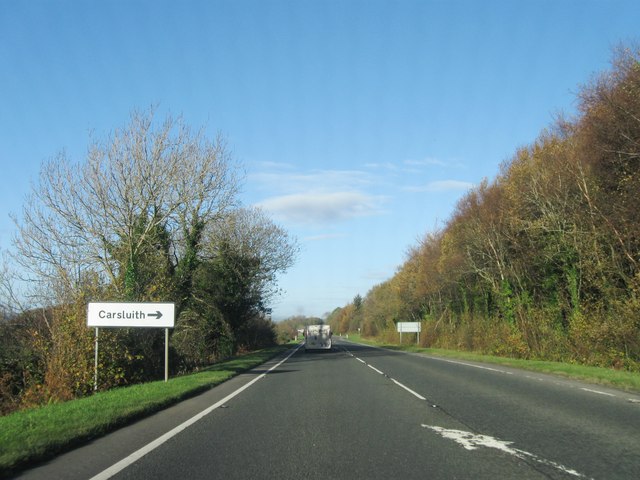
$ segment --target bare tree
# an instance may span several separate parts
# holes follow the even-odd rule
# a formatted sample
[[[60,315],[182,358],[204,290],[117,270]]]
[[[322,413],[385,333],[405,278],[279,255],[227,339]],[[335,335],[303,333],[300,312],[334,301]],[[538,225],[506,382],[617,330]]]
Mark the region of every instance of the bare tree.
[[[254,259],[258,267],[254,278],[255,286],[259,291],[263,301],[268,301],[273,295],[277,293],[276,280],[277,275],[286,271],[293,265],[299,252],[299,247],[296,240],[289,235],[285,230],[276,224],[260,208],[239,208],[222,218],[220,222],[210,223],[209,238],[204,252],[205,256],[216,257],[219,246],[225,244],[230,246],[239,257]]]
[[[15,240],[16,259],[29,273],[30,279],[45,287],[46,294],[50,297],[52,285],[60,288],[59,294],[71,292],[91,274],[122,294],[124,270],[135,267],[142,261],[141,254],[149,244],[151,236],[164,232],[167,261],[176,265],[186,250],[185,241],[198,229],[220,216],[235,204],[238,188],[237,169],[232,161],[223,139],[219,137],[210,142],[201,131],[193,132],[179,119],[169,118],[158,124],[153,109],[145,112],[133,112],[128,125],[115,131],[104,140],[92,142],[84,162],[72,163],[63,152],[43,165],[38,184],[34,186],[20,218],[14,218],[19,231]]]

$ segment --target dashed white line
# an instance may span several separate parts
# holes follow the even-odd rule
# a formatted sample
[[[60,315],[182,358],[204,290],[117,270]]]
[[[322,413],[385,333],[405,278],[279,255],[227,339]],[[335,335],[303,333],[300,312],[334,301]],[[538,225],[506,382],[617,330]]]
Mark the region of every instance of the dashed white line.
[[[384,372],[383,372],[369,364],[367,364],[367,366],[376,372],[382,375],[384,375]]]
[[[391,377],[391,381],[416,397],[421,400],[425,401],[427,399],[396,380],[392,378]]]
[[[365,365],[379,374],[387,376],[393,383],[402,388],[413,395],[417,398],[423,401],[426,401],[426,398],[400,382],[388,376],[384,372],[369,364],[360,358],[352,354],[347,350],[345,349],[346,352],[357,360]]]

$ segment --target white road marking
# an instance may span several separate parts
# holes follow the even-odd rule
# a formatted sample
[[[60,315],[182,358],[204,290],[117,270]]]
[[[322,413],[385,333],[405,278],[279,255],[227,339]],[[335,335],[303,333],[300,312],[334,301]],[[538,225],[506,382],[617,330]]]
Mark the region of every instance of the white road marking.
[[[466,362],[448,359],[430,355],[419,354],[407,352],[400,352],[409,355],[414,355],[431,360],[439,361],[467,366],[495,372],[509,375],[513,375],[514,372],[507,371],[495,368],[494,368],[471,364]],[[525,374],[524,377],[541,382],[551,382],[556,385],[567,388],[577,388],[579,387],[574,387],[563,382],[550,380],[547,379]],[[582,390],[603,395],[611,396],[618,398],[618,395],[586,388],[582,388]],[[380,350],[385,350],[384,348],[355,342],[352,342],[358,345],[364,346]],[[640,403],[640,400],[634,399],[628,399],[629,402],[634,403]],[[354,357],[363,363],[367,363],[356,357]],[[343,347],[345,351],[350,353],[347,349]]]
[[[427,399],[396,380],[392,378],[391,379],[392,382],[404,389],[419,399],[424,401]]]
[[[376,372],[382,375],[384,375],[384,373],[378,369],[369,364],[367,364],[367,366]]]
[[[591,389],[587,388],[581,388],[581,390],[589,392],[598,394],[612,397],[616,397],[616,395],[614,394],[609,393]]]
[[[452,429],[446,429],[441,427],[422,424],[422,427],[430,429],[438,433],[444,438],[453,440],[467,450],[471,451],[482,447],[493,448],[514,456],[523,460],[532,460],[536,462],[556,469],[579,478],[589,478],[584,475],[574,470],[552,461],[541,458],[534,454],[518,449],[511,447],[514,442],[503,441],[490,436]]]
[[[224,398],[176,427],[133,453],[127,457],[91,478],[91,480],[105,480],[110,478],[129,466],[167,441],[176,435],[195,423],[214,410],[224,405],[230,400],[277,368],[291,357],[303,345],[300,345],[286,357],[267,371],[233,392]]]
[[[490,371],[510,375],[514,374],[511,372],[494,368],[483,366],[468,363],[460,361],[453,360],[440,358],[436,357],[427,357],[430,359],[461,365],[476,368]]]
[[[397,385],[413,395],[417,398],[426,402],[426,398],[398,381],[390,377],[388,377],[391,381]],[[382,375],[386,375],[382,371],[371,365],[367,363],[363,360],[353,355],[351,355],[355,358],[360,362],[366,365],[373,370]],[[344,349],[349,353],[348,350]]]

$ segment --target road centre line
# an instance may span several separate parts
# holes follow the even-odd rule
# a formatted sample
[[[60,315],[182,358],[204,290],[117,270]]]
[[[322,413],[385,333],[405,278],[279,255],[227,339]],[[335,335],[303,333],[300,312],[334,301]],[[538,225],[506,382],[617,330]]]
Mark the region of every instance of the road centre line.
[[[575,470],[525,451],[511,447],[514,442],[502,441],[496,438],[485,435],[471,433],[458,430],[448,430],[441,427],[422,424],[421,426],[437,432],[445,438],[453,439],[467,450],[474,450],[480,447],[484,447],[493,448],[514,456],[523,460],[532,460],[536,462],[553,468],[577,478],[589,478]],[[348,354],[375,371],[387,377],[394,383],[420,399],[424,401],[426,398],[397,381],[353,354],[345,349]],[[437,359],[444,361],[484,369],[501,373],[512,374],[512,372],[508,372],[496,369],[444,359]],[[607,395],[616,396],[603,392],[582,388],[584,390]]]
[[[301,344],[282,360],[268,370],[206,409],[202,411],[153,441],[139,449],[120,461],[91,478],[90,480],[107,480],[166,442],[216,409],[223,405],[236,396],[248,388],[284,363],[301,348]]]
[[[396,380],[392,378],[391,377],[391,381],[395,383],[397,385],[404,389],[416,397],[421,400],[426,401],[426,398],[404,385]]]
[[[373,370],[378,373],[385,376],[390,379],[393,383],[402,388],[413,395],[417,398],[423,401],[426,401],[426,398],[421,395],[403,384],[395,379],[390,377],[380,370],[354,355],[346,349],[344,349],[349,355],[353,357],[357,360]]]

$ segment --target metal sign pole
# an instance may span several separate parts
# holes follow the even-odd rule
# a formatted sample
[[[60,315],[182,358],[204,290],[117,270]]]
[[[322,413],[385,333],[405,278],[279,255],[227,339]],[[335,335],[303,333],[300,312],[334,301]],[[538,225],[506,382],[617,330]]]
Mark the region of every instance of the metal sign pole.
[[[97,391],[98,385],[98,345],[99,329],[97,326],[95,329],[95,349],[94,370],[94,391]]]
[[[169,333],[169,329],[165,327],[165,382],[169,381],[168,380],[168,351]]]

